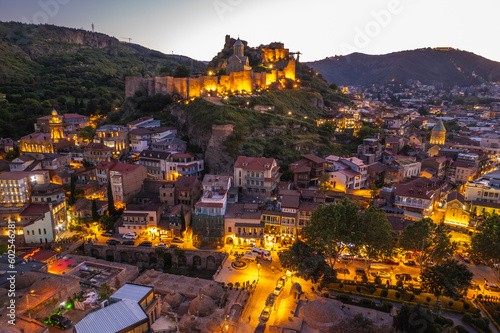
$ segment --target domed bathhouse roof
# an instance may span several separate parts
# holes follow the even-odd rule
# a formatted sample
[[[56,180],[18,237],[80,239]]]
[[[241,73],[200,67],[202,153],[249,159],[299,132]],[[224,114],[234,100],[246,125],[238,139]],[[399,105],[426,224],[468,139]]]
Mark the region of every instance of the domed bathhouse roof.
[[[214,300],[219,300],[222,296],[224,292],[222,288],[218,283],[212,282],[208,284],[207,284],[201,288],[199,292],[201,296],[202,295],[205,295],[210,297]]]
[[[343,318],[343,314],[340,308],[340,303],[338,302],[327,299],[320,299],[306,304],[303,309],[304,320],[312,327],[322,330],[326,330],[338,322]]]
[[[173,308],[175,308],[179,306],[182,302],[184,298],[183,297],[183,296],[178,293],[174,291],[169,292],[171,293],[166,294],[164,298],[163,297],[163,301],[167,303]]]
[[[194,315],[200,317],[205,317],[209,316],[213,314],[216,308],[216,304],[215,303],[211,297],[205,296],[202,295],[197,297],[191,301],[189,305],[188,312],[190,315]]]

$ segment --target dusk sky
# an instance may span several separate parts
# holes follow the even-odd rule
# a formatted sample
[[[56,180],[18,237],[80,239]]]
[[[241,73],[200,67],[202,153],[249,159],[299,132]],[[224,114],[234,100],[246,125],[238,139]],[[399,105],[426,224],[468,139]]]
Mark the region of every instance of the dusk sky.
[[[131,38],[134,43],[166,53],[182,54],[199,60],[210,60],[222,48],[225,34],[247,40],[252,47],[279,40],[292,51],[301,51],[301,61],[317,60],[330,56],[360,52],[370,54],[381,54],[425,47],[448,46],[472,52],[493,60],[500,61],[500,45],[496,40],[500,30],[497,17],[500,12],[500,2],[496,0],[481,0],[477,2],[458,0],[358,0],[351,1],[321,0],[300,1],[294,0],[186,0],[182,1],[160,0],[137,1],[121,0],[0,0],[0,20],[51,24],[91,30],[91,23],[95,24],[95,31],[114,36],[121,40]]]

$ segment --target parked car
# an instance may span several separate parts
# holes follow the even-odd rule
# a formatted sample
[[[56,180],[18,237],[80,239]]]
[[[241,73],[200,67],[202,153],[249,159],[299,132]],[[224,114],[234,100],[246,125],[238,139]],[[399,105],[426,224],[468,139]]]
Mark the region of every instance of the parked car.
[[[107,232],[103,232],[101,235],[101,236],[108,237],[112,237],[112,232],[110,231],[105,231]]]
[[[413,260],[406,260],[408,261],[404,261],[404,265],[407,266],[416,266],[416,262]]]
[[[172,249],[179,248],[179,246],[174,244],[170,244],[168,248]]]
[[[177,243],[182,244],[184,241],[181,239],[177,237],[175,237],[172,239],[172,243]]]
[[[106,244],[109,245],[120,245],[121,243],[121,242],[114,239],[110,239],[106,241]]]
[[[126,240],[128,241],[125,241],[121,244],[123,245],[130,246],[134,246],[135,244],[135,242],[131,240]]]
[[[350,271],[346,268],[338,268],[334,270],[338,273],[336,274],[350,274]]]
[[[126,233],[128,234],[124,234],[123,237],[125,239],[135,239],[137,238],[136,234],[132,233]]]
[[[385,264],[394,265],[399,265],[399,262],[393,259],[388,258],[390,259],[385,259],[384,262]]]
[[[283,287],[281,286],[282,287],[278,286],[274,289],[273,294],[277,295],[276,296],[280,295],[281,291],[282,293]]]
[[[352,263],[352,259],[346,258],[341,258],[337,261],[341,264],[350,264]]]
[[[150,247],[152,246],[152,242],[148,241],[143,241],[145,242],[141,242],[138,246],[145,247]]]
[[[408,281],[412,281],[412,278],[410,274],[396,274],[395,276],[397,280]]]
[[[457,254],[459,255],[459,256],[464,262],[469,263],[470,263],[470,259],[469,258],[466,254],[462,253]]]
[[[155,247],[160,248],[166,248],[166,244],[164,243],[159,243],[155,245]]]
[[[268,321],[269,320],[272,309],[272,307],[268,306],[266,306],[263,311],[262,311],[260,316],[259,319],[260,322],[264,322],[264,323]]]
[[[484,264],[484,261],[480,259],[475,258],[471,258],[471,262],[472,260],[473,264],[478,265]]]
[[[483,287],[487,290],[494,292],[500,292],[500,287],[498,285],[491,283],[485,283],[485,287]]]
[[[257,326],[255,330],[254,329],[254,333],[263,333],[265,332],[266,324],[262,322],[260,322]]]
[[[468,289],[473,290],[480,290],[480,286],[475,282],[471,282]]]
[[[366,275],[365,269],[361,268],[356,268],[355,273],[356,275],[361,276]]]
[[[386,272],[382,271],[375,271],[377,272],[372,272],[371,275],[375,277],[377,277],[377,276],[381,278],[390,278],[390,274]]]
[[[50,316],[48,321],[49,325],[60,328],[60,329],[65,330],[66,330],[72,327],[73,325],[73,323],[67,318],[60,315],[53,315],[51,316]]]
[[[267,306],[273,306],[275,301],[277,297],[278,296],[273,293],[271,293],[267,298],[265,304]]]
[[[360,255],[357,255],[352,259],[362,261],[366,259],[364,256]]]

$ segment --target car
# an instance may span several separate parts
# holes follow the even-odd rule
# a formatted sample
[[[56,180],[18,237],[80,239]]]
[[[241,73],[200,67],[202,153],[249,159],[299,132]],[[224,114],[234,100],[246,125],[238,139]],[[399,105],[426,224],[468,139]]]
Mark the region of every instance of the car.
[[[413,260],[406,260],[408,261],[404,261],[404,265],[407,266],[416,266],[416,262]]]
[[[172,239],[172,243],[177,243],[182,244],[184,241],[181,239],[177,237],[175,237]]]
[[[136,234],[132,233],[126,233],[128,234],[124,234],[123,237],[125,239],[135,239],[137,238]]]
[[[408,281],[412,281],[412,278],[410,274],[396,274],[395,276],[397,280]]]
[[[372,272],[371,275],[375,277],[377,277],[377,276],[381,278],[390,278],[390,274],[386,272],[382,271],[375,271],[377,272]]]
[[[170,244],[170,246],[168,248],[172,249],[179,248],[179,246],[174,244]]]
[[[475,258],[471,258],[471,262],[472,260],[473,264],[478,265],[484,264],[484,261],[480,259]]]
[[[152,246],[152,242],[148,241],[143,241],[145,242],[141,242],[138,246],[145,247],[150,247]]]
[[[500,287],[498,285],[491,283],[485,283],[485,287],[483,287],[487,290],[494,292],[500,292]]]
[[[263,333],[265,332],[266,324],[262,322],[260,322],[257,326],[255,330],[254,329],[254,333]]]
[[[121,244],[123,245],[130,246],[134,246],[135,244],[135,242],[131,240],[126,240],[128,241],[125,241]]]
[[[112,237],[112,232],[110,231],[105,231],[107,232],[103,232],[101,235],[101,236],[108,237]]]
[[[272,309],[272,307],[268,306],[266,306],[261,313],[260,318],[259,316],[259,321],[264,323],[268,321],[269,320]]]
[[[363,256],[361,255],[357,255],[352,259],[360,261],[366,260],[367,259]]]
[[[466,263],[470,263],[470,259],[469,258],[466,254],[462,253],[459,253],[459,257]]]
[[[283,287],[284,286],[279,287],[281,286],[278,286],[274,289],[273,294],[277,295],[276,296],[280,295],[281,291],[282,293]]]
[[[163,243],[159,243],[155,245],[155,247],[160,248],[166,248],[166,244]]]
[[[65,330],[66,330],[72,327],[73,325],[73,323],[67,318],[60,315],[53,315],[49,317],[49,325],[60,328],[60,329]]]
[[[269,294],[266,300],[265,305],[268,306],[273,306],[275,301],[277,297],[278,296],[273,293]]]
[[[122,243],[119,241],[114,239],[110,239],[106,241],[106,244],[109,245],[119,245]]]
[[[393,259],[388,258],[390,259],[385,259],[383,263],[385,264],[394,265],[399,265],[399,262]]]
[[[469,286],[469,289],[472,290],[480,290],[480,288],[479,284],[478,284],[475,282],[471,282]]]
[[[336,274],[350,274],[350,271],[346,268],[338,268],[334,270],[338,273]]]
[[[365,269],[361,268],[356,268],[355,273],[356,275],[361,276],[366,275]]]
[[[352,260],[348,258],[342,258],[338,259],[338,262],[341,264],[351,264],[352,262]]]

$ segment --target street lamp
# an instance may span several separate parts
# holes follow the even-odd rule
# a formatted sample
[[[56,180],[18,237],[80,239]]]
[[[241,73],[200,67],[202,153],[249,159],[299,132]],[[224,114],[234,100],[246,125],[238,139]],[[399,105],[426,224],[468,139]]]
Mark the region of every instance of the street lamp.
[[[32,290],[30,292],[26,293],[27,305],[27,310],[29,314],[29,318],[31,319],[31,311],[29,311],[29,297],[27,296],[41,296],[33,293],[36,291]]]

